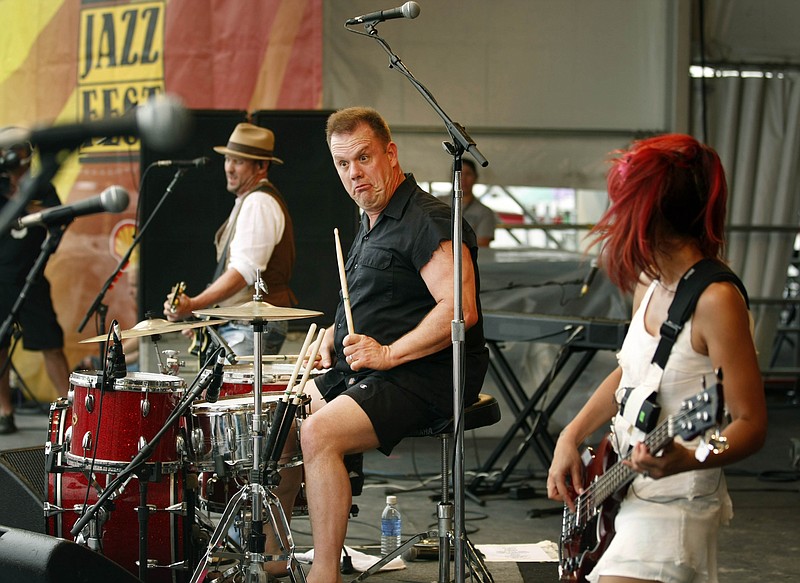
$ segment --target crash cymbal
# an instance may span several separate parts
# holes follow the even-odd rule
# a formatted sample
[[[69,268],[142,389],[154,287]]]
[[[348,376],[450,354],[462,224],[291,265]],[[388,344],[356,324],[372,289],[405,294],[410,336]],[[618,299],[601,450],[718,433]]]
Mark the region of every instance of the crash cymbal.
[[[213,320],[172,322],[159,318],[151,318],[138,323],[130,329],[121,331],[121,339],[143,337],[174,332],[217,324],[225,321],[223,320]],[[82,340],[78,343],[104,342],[108,340],[108,334],[104,334]]]
[[[256,301],[252,301],[236,306],[218,307],[194,311],[194,315],[215,317],[234,320],[257,321],[273,321],[308,318],[322,315],[322,312],[275,306],[266,302]]]

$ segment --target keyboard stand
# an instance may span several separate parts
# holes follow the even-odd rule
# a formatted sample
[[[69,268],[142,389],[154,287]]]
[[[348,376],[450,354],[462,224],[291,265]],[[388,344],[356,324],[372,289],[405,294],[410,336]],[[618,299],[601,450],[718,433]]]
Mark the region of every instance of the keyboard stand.
[[[596,354],[597,348],[576,348],[566,343],[559,352],[549,373],[529,398],[507,361],[497,341],[487,341],[491,357],[489,371],[516,418],[467,488],[472,493],[497,493],[531,445],[546,471],[552,459],[555,442],[547,430],[552,415]],[[548,404],[544,403],[556,378],[573,355],[580,355],[578,362]],[[524,432],[524,439],[496,477],[492,470],[519,431]]]

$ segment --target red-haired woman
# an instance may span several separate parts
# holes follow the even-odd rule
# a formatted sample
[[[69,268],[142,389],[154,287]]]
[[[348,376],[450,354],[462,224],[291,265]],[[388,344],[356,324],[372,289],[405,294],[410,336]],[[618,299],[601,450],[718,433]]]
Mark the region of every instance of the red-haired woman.
[[[615,518],[615,536],[587,579],[604,583],[640,581],[679,582],[717,582],[716,548],[718,527],[733,515],[721,467],[745,458],[760,449],[766,436],[766,410],[763,386],[751,333],[751,320],[744,297],[735,284],[727,281],[711,283],[701,294],[693,314],[680,332],[663,371],[650,364],[679,281],[701,259],[722,260],[727,191],[724,171],[717,153],[688,135],[671,134],[637,141],[627,150],[617,153],[608,175],[609,208],[593,230],[594,244],[601,244],[600,262],[613,283],[626,292],[633,292],[633,316],[615,369],[599,386],[582,409],[559,435],[547,481],[548,495],[574,509],[575,495],[568,484],[578,484],[578,494],[583,491],[579,446],[595,431],[611,421],[614,447],[624,455],[630,450],[630,460],[624,463],[636,473]],[[641,393],[629,405],[642,406],[641,391],[653,391],[663,419],[679,411],[681,401],[702,391],[702,378],[712,379],[715,369],[724,370],[724,401],[731,420],[722,432],[730,447],[700,463],[695,454],[698,439],[685,442],[677,438],[657,456],[641,440],[642,432],[620,404],[633,387]]]

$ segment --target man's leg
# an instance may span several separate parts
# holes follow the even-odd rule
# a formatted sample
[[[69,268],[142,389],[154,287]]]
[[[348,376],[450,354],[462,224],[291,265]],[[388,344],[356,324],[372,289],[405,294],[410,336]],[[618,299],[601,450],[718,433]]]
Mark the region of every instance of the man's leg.
[[[10,378],[10,365],[0,377],[0,417],[4,418],[0,422],[0,433],[6,434],[13,433],[16,429],[13,420],[13,405],[11,397]],[[8,356],[8,348],[0,348],[0,368],[5,363]]]
[[[340,558],[345,539],[352,498],[350,479],[343,460],[345,454],[358,453],[377,448],[379,443],[371,422],[359,405],[348,396],[343,395],[334,399],[304,421],[301,430],[301,439],[306,477],[306,487],[314,544],[314,561],[307,579],[308,583],[331,583],[341,581]]]
[[[69,377],[70,373],[66,358],[61,348],[42,350],[46,371],[57,392],[60,397],[67,397],[69,388]]]

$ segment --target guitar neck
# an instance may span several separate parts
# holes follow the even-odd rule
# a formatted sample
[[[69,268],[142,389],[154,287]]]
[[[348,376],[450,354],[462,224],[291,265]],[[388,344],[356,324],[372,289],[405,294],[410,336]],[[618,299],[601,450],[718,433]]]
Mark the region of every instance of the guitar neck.
[[[591,517],[611,495],[634,479],[637,474],[622,461],[629,461],[631,457],[630,451],[626,456],[622,458],[609,468],[596,480],[586,490],[577,500],[577,504],[582,505],[582,509],[589,511],[583,516]],[[659,453],[672,439],[670,428],[674,418],[669,417],[648,434],[643,441],[651,453]]]

